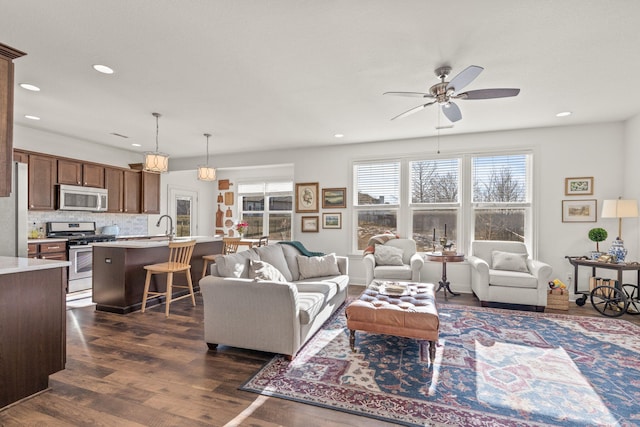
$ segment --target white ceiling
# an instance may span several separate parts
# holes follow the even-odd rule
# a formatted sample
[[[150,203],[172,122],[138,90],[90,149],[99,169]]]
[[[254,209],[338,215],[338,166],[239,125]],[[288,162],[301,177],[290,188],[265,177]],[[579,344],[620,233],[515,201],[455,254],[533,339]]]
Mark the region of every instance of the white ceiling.
[[[428,0],[189,0],[0,0],[0,41],[29,54],[16,60],[15,123],[137,152],[155,149],[155,111],[160,113],[159,149],[175,157],[205,155],[205,133],[211,131],[210,154],[255,150],[363,142],[435,135],[438,108],[433,106],[403,119],[390,121],[391,117],[420,104],[422,100],[381,95],[387,91],[425,91],[438,80],[432,71],[443,63],[453,66],[452,76],[472,64],[486,69],[466,90],[499,87],[522,88],[517,98],[457,101],[464,118],[445,133],[463,133],[626,120],[640,112],[640,0],[475,0],[439,2]],[[101,75],[91,68],[96,62],[116,69],[112,76]],[[16,86],[27,81],[43,89],[35,94]],[[574,115],[560,120],[555,113],[570,109]],[[23,118],[28,113],[42,118],[36,122]],[[333,137],[337,132],[346,135],[341,140]],[[126,134],[126,140],[110,133]]]

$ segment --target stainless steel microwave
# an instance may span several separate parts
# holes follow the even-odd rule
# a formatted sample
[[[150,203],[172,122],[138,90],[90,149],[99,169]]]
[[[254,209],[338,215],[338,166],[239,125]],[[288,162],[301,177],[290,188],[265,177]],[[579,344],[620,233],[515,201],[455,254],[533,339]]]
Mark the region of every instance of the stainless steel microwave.
[[[107,210],[108,193],[107,189],[98,188],[67,185],[59,185],[58,204],[58,210],[88,211],[101,212]]]

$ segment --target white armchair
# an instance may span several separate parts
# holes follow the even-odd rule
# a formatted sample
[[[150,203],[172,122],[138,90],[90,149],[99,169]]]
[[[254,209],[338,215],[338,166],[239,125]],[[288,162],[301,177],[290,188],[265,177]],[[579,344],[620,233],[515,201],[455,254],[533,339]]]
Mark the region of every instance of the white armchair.
[[[374,279],[419,282],[421,269],[424,263],[422,256],[417,251],[415,240],[409,239],[393,239],[388,241],[381,245],[376,245],[374,253],[365,255],[363,259],[365,269],[366,285],[369,285]]]
[[[472,241],[471,246],[471,253],[467,260],[471,267],[471,289],[480,301],[482,306],[498,306],[502,304],[513,304],[527,306],[531,306],[537,311],[543,311],[547,304],[548,281],[551,279],[552,271],[551,265],[529,258],[525,243],[505,241]]]

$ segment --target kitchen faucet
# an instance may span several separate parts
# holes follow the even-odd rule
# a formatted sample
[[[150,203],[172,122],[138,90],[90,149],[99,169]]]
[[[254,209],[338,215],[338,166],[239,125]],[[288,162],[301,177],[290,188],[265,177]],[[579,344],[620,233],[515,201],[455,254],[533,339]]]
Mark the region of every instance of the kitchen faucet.
[[[173,222],[172,218],[169,215],[165,214],[161,215],[156,224],[156,227],[159,227],[160,225],[161,220],[166,217],[168,220],[168,227],[169,225],[168,231],[168,235],[170,241],[171,239],[172,241],[174,233]]]

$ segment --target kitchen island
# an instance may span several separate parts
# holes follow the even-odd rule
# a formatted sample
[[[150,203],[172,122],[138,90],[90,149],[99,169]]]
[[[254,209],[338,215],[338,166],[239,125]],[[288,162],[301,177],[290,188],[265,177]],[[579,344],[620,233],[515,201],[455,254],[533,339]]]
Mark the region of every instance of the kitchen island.
[[[0,261],[0,409],[4,407],[48,388],[49,375],[64,369],[66,361],[66,301],[67,267],[70,263],[66,261],[61,261],[1,256]]]
[[[141,239],[143,240],[121,240],[110,242],[93,243],[93,300],[96,304],[96,310],[124,314],[139,310],[141,306],[146,274],[145,265],[167,262],[169,254],[169,239],[159,240]],[[174,241],[197,240],[191,261],[191,273],[194,289],[199,290],[198,283],[202,275],[203,255],[217,254],[222,252],[222,238],[218,236],[194,236],[174,239]],[[154,275],[150,287],[150,291],[163,291],[166,287],[166,275]],[[148,298],[147,307],[159,304],[165,301],[163,297]],[[177,288],[173,293],[174,298],[184,295],[188,290]],[[184,278],[178,275],[174,280],[187,282]]]

